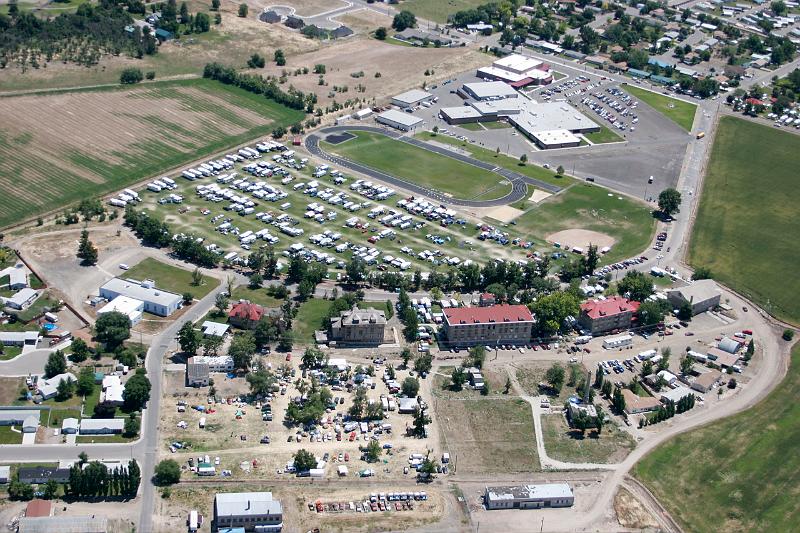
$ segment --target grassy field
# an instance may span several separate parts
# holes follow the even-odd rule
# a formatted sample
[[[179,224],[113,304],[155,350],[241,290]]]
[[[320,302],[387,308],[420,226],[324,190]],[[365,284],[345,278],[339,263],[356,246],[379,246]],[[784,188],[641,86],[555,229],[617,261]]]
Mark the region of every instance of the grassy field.
[[[315,330],[321,329],[323,319],[331,308],[332,302],[327,300],[312,298],[302,304],[299,309],[292,323],[295,342],[301,344],[309,344],[313,339],[313,335]]]
[[[0,444],[22,444],[22,434],[11,430],[11,426],[0,426]],[[21,428],[15,428],[19,431],[21,431]]]
[[[511,192],[511,185],[499,175],[439,154],[392,139],[381,134],[353,131],[356,137],[337,145],[321,143],[326,150],[379,170],[420,185],[433,188],[460,199],[470,199],[484,194],[491,190],[493,198],[501,197]]]
[[[243,299],[262,306],[270,308],[280,307],[283,303],[283,301],[268,295],[265,288],[255,289],[251,289],[246,286],[241,286],[234,289],[230,298],[231,301],[235,302]]]
[[[192,271],[164,263],[152,258],[147,258],[123,273],[121,277],[139,280],[149,279],[155,280],[155,287],[181,295],[189,291],[195,298],[200,299],[206,295],[218,285],[217,279],[203,275],[201,284],[198,286],[192,285]]]
[[[590,184],[575,184],[567,190],[530,207],[523,215],[516,219],[517,225],[513,228],[512,233],[543,239],[549,234],[564,230],[577,228],[595,231],[609,235],[616,240],[609,253],[602,257],[602,263],[608,263],[640,253],[647,247],[655,230],[655,222],[648,207],[625,197],[611,194],[605,189]]]
[[[800,324],[800,304],[796,297],[800,292],[800,280],[795,276],[782,276],[777,273],[791,271],[800,259],[800,251],[794,237],[798,230],[796,207],[800,198],[796,184],[796,155],[800,149],[800,137],[734,117],[722,117],[709,163],[688,257],[692,265],[710,267],[715,278],[742,293],[782,320]]]
[[[60,428],[64,419],[71,418],[81,419],[81,414],[80,409],[52,409],[50,412],[50,416],[48,425],[52,428]],[[43,422],[45,419],[45,413],[43,413]]]
[[[619,142],[623,140],[619,135],[607,127],[601,124],[601,130],[598,132],[584,134],[584,137],[590,141],[594,144],[599,144],[608,143]]]
[[[459,11],[471,9],[486,3],[485,0],[403,0],[399,8],[411,11],[418,17],[429,20],[442,23],[447,22],[447,16]]]
[[[622,88],[630,94],[658,111],[687,131],[691,130],[697,108],[695,104],[646,90],[631,85],[627,85]]]
[[[0,360],[5,361],[12,359],[16,357],[21,354],[22,348],[18,346],[4,346],[2,352],[0,355]]]
[[[636,465],[633,473],[650,488],[659,500],[682,525],[684,530],[698,532],[735,531],[795,531],[800,520],[800,500],[796,497],[800,483],[800,455],[791,452],[800,438],[800,405],[796,400],[796,392],[800,386],[800,345],[795,345],[787,377],[765,400],[749,410],[718,422],[678,436],[657,448]]]
[[[26,95],[0,98],[0,113],[4,118],[0,126],[0,227],[5,226],[82,199],[112,191],[155,174],[267,134],[277,125],[288,125],[302,120],[303,114],[237,88],[202,79],[144,84],[133,88],[119,87],[91,90],[64,91],[45,95]]]
[[[547,454],[553,459],[570,462],[613,463],[621,461],[635,446],[635,441],[628,433],[621,431],[612,424],[605,425],[599,437],[594,431],[588,430],[583,436],[578,430],[572,431],[562,415],[548,415],[542,417],[543,433]]]
[[[442,400],[438,398],[435,402],[436,416],[441,426],[445,439],[443,443],[455,458],[455,468],[458,473],[490,473],[494,474],[538,471],[540,467],[537,454],[533,423],[530,404],[520,399],[497,399]]]

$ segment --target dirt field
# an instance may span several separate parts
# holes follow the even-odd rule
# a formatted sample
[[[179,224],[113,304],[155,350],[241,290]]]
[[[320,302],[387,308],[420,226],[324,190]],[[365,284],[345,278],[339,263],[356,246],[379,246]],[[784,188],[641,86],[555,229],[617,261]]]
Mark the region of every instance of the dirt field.
[[[273,5],[286,6],[294,8],[297,15],[303,17],[308,17],[344,7],[348,4],[341,0],[275,0],[273,4],[265,4],[268,8]]]
[[[539,189],[535,189],[532,195],[529,199],[530,202],[538,203],[546,199],[552,195],[552,194]]]
[[[519,216],[523,213],[523,211],[510,206],[500,206],[495,208],[494,208],[487,212],[487,216],[500,222],[507,223],[513,220]]]
[[[349,27],[357,33],[368,33],[380,27],[390,28],[392,23],[393,18],[384,13],[378,12],[372,9],[366,8],[354,11],[351,11],[344,15],[334,18],[338,22]]]
[[[615,497],[613,505],[618,521],[622,527],[637,529],[655,528],[660,527],[658,523],[633,494],[624,488],[620,488]]]
[[[365,37],[361,37],[288,58],[286,67],[280,67],[270,64],[258,72],[279,76],[283,70],[292,71],[296,68],[307,67],[311,70],[317,64],[325,64],[327,72],[324,76],[328,93],[318,85],[319,76],[312,73],[289,77],[288,83],[303,91],[316,91],[323,107],[334,100],[341,103],[348,99],[360,98],[370,104],[374,102],[380,103],[383,98],[420,86],[423,82],[434,83],[455,73],[471,69],[486,62],[486,56],[472,50],[439,48],[427,49],[397,46]],[[334,92],[333,87],[348,86],[348,91],[344,93]],[[434,76],[423,76],[427,68],[435,71]],[[356,79],[350,75],[363,71],[365,76]],[[364,88],[364,92],[357,92],[356,88],[360,83]],[[375,78],[376,71],[381,73],[381,78]]]
[[[558,242],[565,248],[581,247],[587,248],[591,243],[599,248],[610,247],[616,242],[613,238],[605,234],[595,231],[580,229],[570,229],[554,233],[547,236],[546,240],[551,243]]]

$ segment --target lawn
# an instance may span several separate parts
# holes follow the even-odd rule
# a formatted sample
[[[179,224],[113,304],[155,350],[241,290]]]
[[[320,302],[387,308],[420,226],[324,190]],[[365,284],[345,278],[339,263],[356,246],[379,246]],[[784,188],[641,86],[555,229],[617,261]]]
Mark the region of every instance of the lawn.
[[[12,431],[12,426],[0,426],[0,444],[22,444],[22,434],[14,431]],[[19,431],[21,428],[15,428]]]
[[[433,188],[457,198],[472,199],[491,190],[494,198],[503,197],[511,191],[511,186],[502,176],[443,155],[396,140],[381,134],[353,130],[354,138],[337,145],[321,142],[326,150],[370,167],[422,186]]]
[[[466,123],[462,124],[458,124],[458,127],[462,128],[469,131],[482,131],[485,129],[478,123]]]
[[[540,467],[536,446],[531,408],[528,403],[520,399],[492,399],[445,400],[438,399],[434,402],[436,413],[434,417],[441,425],[444,440],[442,444],[453,455],[456,472],[463,473],[497,474],[538,471]]]
[[[259,136],[268,134],[278,125],[286,126],[302,120],[304,114],[238,88],[202,78],[143,84],[135,87],[119,86],[88,90],[59,91],[45,95],[25,95],[0,98],[0,113],[4,118],[0,127],[0,228],[76,202],[85,197],[101,195],[186,163],[249,141]]]
[[[24,310],[16,314],[17,317],[20,322],[28,322],[41,315],[48,310],[58,305],[59,301],[46,292],[43,292],[35,302]],[[26,329],[36,328],[36,325],[31,325]]]
[[[601,125],[601,130],[597,132],[583,134],[585,138],[594,144],[598,144],[618,142],[622,141],[623,139],[613,131],[604,125]]]
[[[230,298],[233,303],[243,299],[262,306],[264,307],[273,308],[280,307],[283,303],[283,301],[268,295],[265,288],[251,289],[246,286],[241,286],[234,289]]]
[[[780,272],[792,272],[800,259],[800,252],[795,237],[798,231],[796,211],[800,195],[796,186],[797,168],[797,155],[800,151],[800,137],[735,117],[722,117],[711,154],[689,251],[689,261],[695,267],[709,267],[718,281],[730,286],[754,301],[778,318],[800,325],[800,302],[796,299],[800,291],[800,279],[796,276],[783,276]]]
[[[164,263],[152,258],[146,258],[122,274],[121,277],[139,280],[150,279],[155,281],[155,287],[181,295],[189,291],[196,299],[201,299],[218,286],[218,281],[213,277],[202,275],[202,283],[198,286],[192,285],[193,272],[171,265]]]
[[[627,92],[661,113],[687,131],[691,130],[697,108],[695,104],[630,85],[626,85],[622,88]]]
[[[4,346],[2,349],[2,353],[0,353],[0,360],[5,361],[12,359],[16,357],[21,354],[22,348],[18,346]]]
[[[588,430],[582,435],[580,431],[571,429],[561,414],[542,416],[543,434],[547,455],[556,460],[570,462],[615,463],[625,458],[635,446],[635,440],[627,433],[622,431],[612,424],[605,425],[599,437],[593,430]]]
[[[323,328],[322,320],[327,316],[333,301],[321,299],[313,298],[303,303],[300,307],[297,314],[292,322],[292,329],[294,336],[294,341],[299,344],[310,344],[313,340],[314,331]]]
[[[525,213],[516,219],[516,225],[511,230],[511,234],[534,238],[543,239],[555,232],[570,229],[583,229],[604,233],[615,239],[615,243],[608,254],[602,257],[602,263],[609,263],[638,254],[647,248],[655,229],[656,222],[648,206],[623,196],[619,196],[597,186],[582,183],[573,185],[569,189],[531,206]]]
[[[49,427],[54,428],[60,428],[64,419],[71,418],[81,419],[81,414],[80,409],[51,409],[49,417]]]
[[[480,5],[487,3],[486,0],[404,0],[400,7],[415,14],[417,17],[441,23],[447,22],[447,17],[459,11],[473,9]]]
[[[751,409],[715,423],[681,435],[658,447],[635,466],[634,475],[644,482],[686,531],[701,532],[732,531],[795,531],[800,520],[800,500],[796,497],[800,483],[800,454],[795,453],[800,435],[800,405],[795,398],[800,384],[800,345],[795,345],[786,378],[766,399]]]
[[[130,437],[132,438],[125,437],[121,434],[115,434],[111,435],[83,435],[85,436],[78,435],[76,439],[76,443],[95,443],[99,444],[114,443],[128,443],[138,438],[138,436]]]

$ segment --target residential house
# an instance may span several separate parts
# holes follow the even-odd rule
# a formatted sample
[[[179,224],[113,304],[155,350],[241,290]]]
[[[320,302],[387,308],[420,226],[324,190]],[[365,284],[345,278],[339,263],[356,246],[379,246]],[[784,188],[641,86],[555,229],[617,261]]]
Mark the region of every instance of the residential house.
[[[201,326],[201,331],[204,336],[209,337],[217,337],[221,338],[225,336],[231,326],[227,324],[210,321],[204,321]]]
[[[625,400],[625,412],[630,415],[653,411],[657,410],[661,403],[658,399],[650,396],[643,397],[636,394],[632,391],[626,388],[622,388],[622,394]]]
[[[219,493],[215,495],[213,525],[218,530],[224,530],[224,528],[241,528],[245,531],[256,531],[260,533],[281,532],[283,524],[283,511],[280,501],[272,499],[272,492],[243,492],[239,493]]]
[[[40,292],[28,287],[26,287],[15,293],[12,297],[8,298],[3,297],[2,301],[4,305],[12,309],[19,310],[24,310],[34,303],[39,296]]]
[[[39,409],[23,409],[0,409],[0,426],[20,426],[32,417],[34,418],[37,426],[38,426],[41,412]]]
[[[682,386],[678,386],[678,387],[674,389],[670,389],[662,393],[660,397],[662,403],[667,403],[667,401],[671,401],[676,403],[684,397],[694,394],[693,391],[686,387]]]
[[[120,377],[117,375],[107,375],[103,377],[102,386],[102,391],[100,397],[100,403],[110,405],[121,406],[124,402],[123,398],[125,387],[122,383]]]
[[[634,320],[634,316],[641,303],[619,296],[614,296],[603,300],[590,300],[580,305],[579,323],[582,328],[588,331],[593,335],[601,334],[617,330],[625,330],[630,328]]]
[[[257,304],[251,303],[245,300],[241,300],[233,306],[229,313],[229,323],[234,326],[241,329],[254,329],[258,323],[265,314],[264,308]]]
[[[77,434],[79,430],[79,420],[75,418],[65,418],[62,422],[61,430],[62,434]]]
[[[232,356],[228,355],[222,355],[220,356],[195,356],[189,359],[190,361],[196,364],[207,364],[209,372],[217,372],[226,373],[234,371],[234,362]]]
[[[717,348],[711,348],[707,349],[708,364],[721,369],[733,368],[739,360],[739,356]]]
[[[340,313],[339,317],[331,318],[329,340],[333,343],[345,345],[375,346],[383,343],[386,323],[385,311],[370,308],[363,310],[354,305],[352,309]]]
[[[81,435],[100,435],[119,434],[123,432],[125,420],[121,418],[105,419],[97,419],[85,418],[80,420],[80,426],[79,431]]]
[[[7,346],[36,346],[40,337],[38,331],[27,331],[23,332],[7,331],[0,331],[0,344]]]
[[[45,400],[55,397],[58,386],[62,380],[76,382],[77,378],[71,373],[64,373],[45,380],[39,380],[37,393]]]

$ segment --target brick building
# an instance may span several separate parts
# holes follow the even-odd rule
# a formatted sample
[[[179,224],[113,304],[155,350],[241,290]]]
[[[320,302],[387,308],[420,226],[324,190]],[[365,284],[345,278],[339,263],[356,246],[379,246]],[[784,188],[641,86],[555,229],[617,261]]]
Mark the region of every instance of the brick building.
[[[639,307],[640,303],[620,296],[616,296],[603,300],[593,300],[582,303],[579,321],[581,327],[589,331],[594,335],[601,334],[617,330],[624,330],[630,328],[635,314]]]
[[[530,343],[533,321],[531,311],[524,305],[493,305],[495,306],[450,308],[444,310],[443,336],[448,345],[455,347],[479,345],[488,345],[503,344],[518,345]]]

